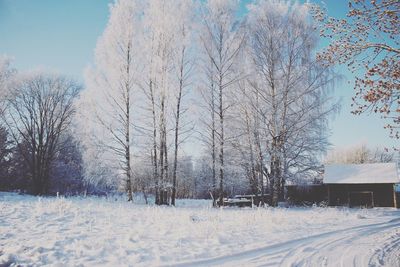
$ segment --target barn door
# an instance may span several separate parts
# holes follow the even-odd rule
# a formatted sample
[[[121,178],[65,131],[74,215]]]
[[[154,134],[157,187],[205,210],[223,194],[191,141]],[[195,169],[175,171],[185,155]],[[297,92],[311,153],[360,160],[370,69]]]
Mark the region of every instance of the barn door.
[[[352,207],[366,207],[370,208],[374,207],[374,201],[373,192],[371,191],[358,191],[354,192],[349,192],[349,206]]]

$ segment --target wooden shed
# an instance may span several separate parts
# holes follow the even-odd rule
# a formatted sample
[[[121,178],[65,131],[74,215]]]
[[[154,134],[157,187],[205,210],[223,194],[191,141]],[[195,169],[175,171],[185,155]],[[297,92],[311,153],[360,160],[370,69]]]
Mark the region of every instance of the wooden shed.
[[[395,185],[400,183],[397,165],[396,163],[376,163],[374,164],[351,164],[329,165],[325,165],[324,183],[327,187],[328,201],[330,206],[367,207],[397,207],[396,194]]]

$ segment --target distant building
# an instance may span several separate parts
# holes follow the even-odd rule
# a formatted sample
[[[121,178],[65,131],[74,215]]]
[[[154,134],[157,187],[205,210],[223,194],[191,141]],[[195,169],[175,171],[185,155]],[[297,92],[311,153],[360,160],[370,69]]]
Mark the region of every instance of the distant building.
[[[398,207],[396,199],[396,193],[395,186],[400,183],[400,180],[396,163],[376,163],[374,164],[348,164],[326,165],[323,182],[326,186],[328,197],[328,202],[330,206],[339,206],[343,205],[353,207],[358,207],[362,206],[369,207]]]

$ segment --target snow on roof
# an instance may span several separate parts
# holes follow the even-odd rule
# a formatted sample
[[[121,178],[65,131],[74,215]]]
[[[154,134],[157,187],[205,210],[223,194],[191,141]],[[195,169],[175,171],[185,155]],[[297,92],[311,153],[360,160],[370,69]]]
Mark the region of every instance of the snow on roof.
[[[376,163],[372,164],[345,164],[325,165],[325,172],[323,182],[326,184],[360,184],[383,183],[400,183],[400,179],[399,177],[396,163]]]

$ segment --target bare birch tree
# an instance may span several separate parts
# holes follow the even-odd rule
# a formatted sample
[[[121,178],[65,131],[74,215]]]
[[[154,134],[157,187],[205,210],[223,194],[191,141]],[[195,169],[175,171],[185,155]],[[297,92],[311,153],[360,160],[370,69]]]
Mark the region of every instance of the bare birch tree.
[[[248,80],[253,92],[253,104],[256,95],[261,103],[257,110],[263,122],[262,130],[268,151],[269,165],[268,175],[271,181],[272,205],[276,205],[283,191],[284,183],[289,171],[289,164],[291,160],[297,164],[297,171],[302,170],[300,164],[306,162],[299,157],[310,157],[315,160],[313,153],[316,155],[325,149],[327,143],[326,138],[326,128],[328,116],[335,108],[327,91],[332,80],[330,69],[319,64],[314,60],[313,51],[315,50],[316,34],[311,23],[309,23],[308,10],[306,6],[283,1],[272,2],[268,1],[259,1],[254,5],[250,7],[249,20],[251,56],[254,68],[254,75]]]
[[[143,45],[145,68],[145,78],[140,84],[150,104],[145,109],[150,113],[151,123],[147,124],[151,130],[151,159],[155,186],[156,204],[168,204],[168,191],[171,190],[171,203],[175,203],[177,168],[178,164],[179,132],[181,128],[182,101],[184,90],[188,85],[188,80],[190,69],[189,53],[191,28],[190,22],[192,9],[191,1],[184,1],[156,0],[148,3],[144,10],[143,17],[144,25],[143,29],[144,39]],[[173,138],[173,155],[174,163],[170,169],[169,148],[171,143],[169,134],[172,127],[174,133]],[[175,117],[175,122],[170,118]]]
[[[138,19],[140,11],[137,0],[118,0],[110,8],[110,18],[107,26],[102,36],[98,41],[95,53],[95,66],[87,71],[86,76],[87,89],[81,95],[83,110],[85,117],[94,123],[93,127],[97,128],[98,134],[95,139],[90,140],[90,144],[101,150],[105,149],[111,153],[118,162],[117,172],[121,174],[125,182],[124,187],[127,192],[128,201],[133,201],[132,186],[133,181],[131,165],[132,155],[132,134],[133,126],[132,99],[137,89],[135,77],[137,65],[137,48],[135,40],[137,36]]]
[[[193,68],[193,58],[190,54],[191,42],[191,38],[193,27],[192,14],[193,16],[193,4],[187,0],[182,0],[180,1],[176,1],[180,16],[178,16],[176,40],[175,65],[176,63],[177,82],[178,86],[175,94],[176,102],[176,106],[174,114],[175,119],[174,138],[174,163],[172,173],[172,185],[171,204],[175,205],[177,186],[178,156],[179,152],[180,138],[182,126],[182,116],[186,109],[182,107],[183,96],[186,94],[185,89],[192,84],[190,80]]]
[[[226,92],[238,79],[235,69],[235,65],[237,57],[244,43],[244,34],[239,28],[239,24],[235,16],[238,2],[233,0],[225,1],[213,0],[209,0],[205,6],[203,13],[203,29],[201,33],[201,39],[202,47],[208,59],[203,62],[212,66],[205,68],[209,70],[210,87],[212,96],[211,99],[212,125],[211,133],[212,135],[212,151],[213,165],[214,167],[215,150],[216,146],[214,142],[218,139],[219,179],[219,204],[222,205],[224,190],[224,156],[225,134],[224,124],[225,114],[228,108],[225,102]],[[218,130],[215,122],[214,112],[218,119]]]

